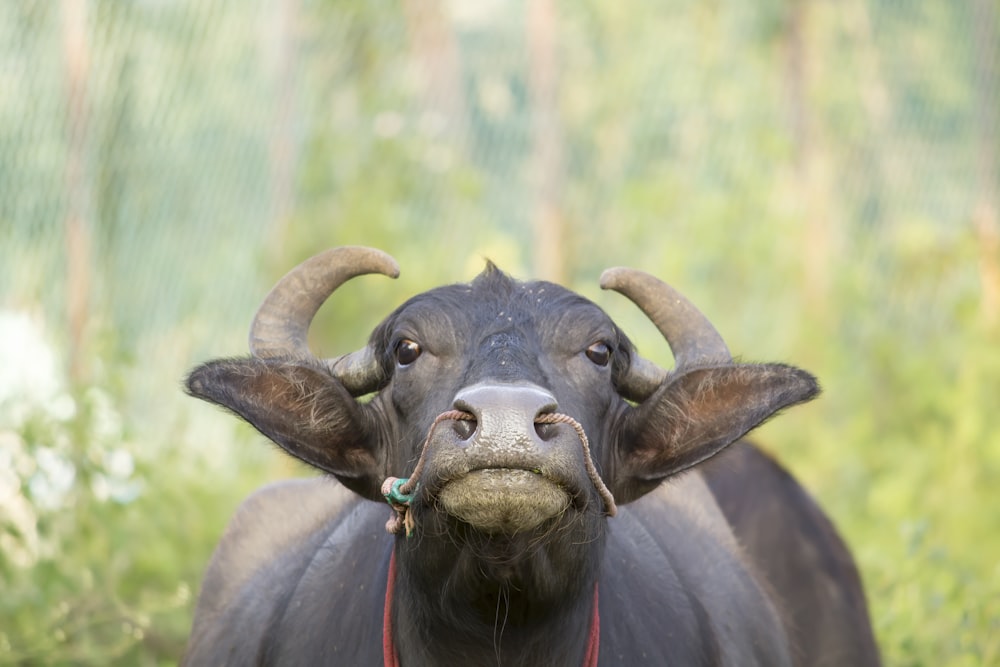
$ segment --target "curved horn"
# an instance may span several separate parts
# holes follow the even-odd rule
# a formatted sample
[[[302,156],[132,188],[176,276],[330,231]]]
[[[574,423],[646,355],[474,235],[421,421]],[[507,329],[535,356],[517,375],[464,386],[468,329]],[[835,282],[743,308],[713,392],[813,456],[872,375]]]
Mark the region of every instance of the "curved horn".
[[[709,320],[689,301],[672,287],[650,274],[629,268],[618,267],[605,270],[600,277],[600,288],[617,291],[635,303],[654,324],[667,341],[674,356],[676,369],[731,361],[731,355],[724,341]],[[620,390],[628,398],[640,401],[648,397],[663,381],[668,373],[651,362],[640,358],[634,360],[629,374]]]
[[[270,291],[257,310],[249,334],[249,346],[253,356],[263,358],[286,357],[313,359],[307,340],[308,329],[318,309],[337,288],[349,279],[364,274],[379,273],[395,279],[399,274],[399,266],[393,258],[380,250],[358,246],[345,246],[327,250],[303,262],[286,274]],[[379,382],[379,365],[372,351],[367,347],[359,351],[324,362],[331,371],[345,386],[352,395],[360,395],[373,390]]]

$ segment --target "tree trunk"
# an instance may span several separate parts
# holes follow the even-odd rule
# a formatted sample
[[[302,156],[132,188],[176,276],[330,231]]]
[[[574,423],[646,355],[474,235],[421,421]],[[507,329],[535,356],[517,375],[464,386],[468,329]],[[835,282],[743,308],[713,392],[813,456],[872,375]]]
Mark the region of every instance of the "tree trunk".
[[[464,140],[466,131],[466,119],[459,48],[448,18],[440,0],[403,0],[403,7],[412,54],[418,65],[422,83],[425,110],[431,114],[431,127],[439,130],[444,134],[459,140]]]
[[[978,199],[974,215],[974,223],[979,245],[979,264],[981,291],[981,311],[987,326],[994,327],[1000,320],[1000,223],[998,217],[1000,194],[998,159],[1000,148],[997,129],[1000,100],[998,93],[998,51],[997,16],[995,0],[976,0],[974,6],[973,25],[975,56],[975,69],[974,78],[977,95]]]
[[[815,77],[813,55],[809,47],[810,11],[810,0],[790,0],[785,37],[785,76],[788,113],[794,147],[794,185],[804,218],[802,264],[804,302],[815,317],[823,318],[830,288],[830,267],[833,242],[830,217],[829,184],[822,168],[822,162],[814,115],[809,99],[810,86]]]
[[[273,253],[280,253],[294,207],[295,169],[297,161],[297,144],[294,124],[296,116],[296,81],[299,32],[298,28],[299,0],[281,0],[274,5],[274,18],[271,37],[274,51],[275,108],[269,148],[270,166],[271,213],[269,236],[274,241],[269,245]]]
[[[566,283],[566,272],[564,217],[562,208],[564,189],[563,135],[559,112],[558,99],[557,12],[554,0],[532,0],[528,3],[526,27],[528,46],[529,85],[533,115],[533,171],[535,199],[533,218],[534,275],[538,278],[560,283]]]
[[[92,260],[91,255],[92,225],[89,219],[90,195],[87,170],[88,118],[87,99],[87,82],[89,70],[89,56],[86,31],[86,0],[62,0],[63,42],[66,94],[66,134],[67,138],[65,182],[66,192],[66,211],[64,223],[65,254],[67,259],[66,280],[66,300],[69,331],[69,366],[71,380],[81,382],[85,380],[84,352],[90,303]]]

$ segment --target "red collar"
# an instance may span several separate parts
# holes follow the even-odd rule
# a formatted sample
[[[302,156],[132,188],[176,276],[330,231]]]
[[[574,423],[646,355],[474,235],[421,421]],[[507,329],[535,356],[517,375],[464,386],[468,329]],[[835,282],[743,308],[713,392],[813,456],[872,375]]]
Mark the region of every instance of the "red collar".
[[[383,625],[383,643],[384,667],[400,667],[399,658],[392,637],[391,611],[396,570],[395,561],[395,550],[390,557],[384,608]],[[600,624],[598,598],[598,582],[594,583],[593,610],[583,667],[596,667],[599,653]]]

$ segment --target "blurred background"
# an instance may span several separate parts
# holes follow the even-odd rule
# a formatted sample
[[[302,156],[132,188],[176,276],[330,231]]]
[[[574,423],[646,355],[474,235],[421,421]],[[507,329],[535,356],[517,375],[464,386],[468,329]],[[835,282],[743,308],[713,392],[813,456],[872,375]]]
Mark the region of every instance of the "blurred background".
[[[170,665],[183,650],[201,574],[224,525],[241,498],[266,480],[310,473],[226,414],[182,395],[180,381],[190,366],[212,357],[245,354],[249,319],[270,285],[294,264],[331,245],[366,244],[388,250],[403,266],[399,281],[366,276],[341,289],[317,320],[314,346],[328,356],[359,348],[374,325],[403,299],[431,286],[474,278],[488,257],[517,277],[554,279],[599,302],[624,326],[646,356],[669,366],[667,346],[634,307],[596,287],[602,268],[630,264],[677,285],[714,320],[735,353],[749,360],[782,360],[811,369],[826,386],[821,399],[771,422],[756,434],[819,497],[858,556],[887,665],[983,665],[1000,663],[1000,68],[1000,12],[995,0],[956,2],[865,0],[648,1],[461,0],[23,0],[0,5],[0,663],[22,665]]]

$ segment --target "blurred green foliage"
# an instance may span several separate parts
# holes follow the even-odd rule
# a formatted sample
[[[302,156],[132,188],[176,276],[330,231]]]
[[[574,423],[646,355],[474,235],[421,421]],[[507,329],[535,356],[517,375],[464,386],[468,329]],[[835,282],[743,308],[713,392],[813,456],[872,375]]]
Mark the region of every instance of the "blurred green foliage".
[[[296,262],[328,246],[357,243],[382,247],[401,261],[402,278],[354,280],[316,320],[314,347],[327,356],[358,347],[374,325],[403,299],[430,286],[472,278],[489,257],[519,278],[548,270],[607,309],[650,357],[668,366],[670,354],[649,323],[630,306],[595,286],[602,268],[625,264],[648,270],[677,285],[714,320],[738,355],[791,362],[816,372],[826,388],[821,399],[770,422],[757,434],[819,498],[851,544],[864,576],[880,643],[887,665],[984,665],[1000,663],[1000,335],[989,279],[1000,258],[989,231],[997,225],[997,116],[996,7],[988,2],[946,3],[869,0],[735,3],[555,3],[557,22],[549,39],[559,66],[554,105],[546,108],[531,75],[542,56],[527,35],[530,3],[354,3],[341,0],[122,2],[108,0],[0,4],[0,421],[0,664],[175,664],[184,646],[202,570],[233,509],[252,489],[271,478],[309,473],[285,461],[246,426],[182,396],[179,378],[198,360],[243,352],[249,318],[268,285]],[[558,254],[539,237],[539,116],[556,118],[561,234]]]

